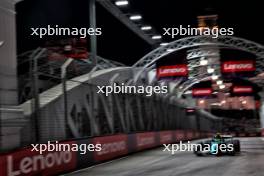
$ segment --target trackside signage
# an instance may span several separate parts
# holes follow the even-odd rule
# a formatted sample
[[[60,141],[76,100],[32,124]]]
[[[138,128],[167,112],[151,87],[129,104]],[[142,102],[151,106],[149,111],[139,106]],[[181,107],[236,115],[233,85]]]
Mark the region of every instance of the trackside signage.
[[[173,132],[171,131],[162,131],[164,132],[159,132],[160,145],[161,144],[165,144],[172,143],[174,139],[173,138]]]
[[[137,150],[141,150],[149,148],[151,148],[158,145],[156,140],[156,136],[155,134],[157,133],[152,132],[149,132],[145,133],[140,133],[136,134],[136,146]]]
[[[192,95],[195,96],[208,96],[212,94],[212,88],[195,88],[193,89],[192,90]]]
[[[261,105],[261,102],[258,100],[256,100],[255,103],[255,107],[256,109],[260,109]]]
[[[179,65],[175,65],[165,66],[161,66],[157,68],[157,76],[158,78],[169,77],[176,77],[181,76],[186,77],[188,74],[188,68],[186,64],[183,64]]]
[[[132,134],[121,134],[109,136],[96,137],[68,142],[62,142],[59,144],[95,144],[101,144],[101,150],[90,151],[85,154],[81,154],[81,151],[57,151],[51,152],[43,151],[42,155],[37,151],[32,151],[32,148],[27,148],[6,154],[0,155],[0,176],[53,176],[69,172],[103,162],[104,161],[112,159],[138,151],[155,147],[166,143],[170,144],[182,140],[190,140],[195,137],[193,131],[189,130],[174,130],[172,131],[149,132]]]
[[[0,155],[0,169],[1,167],[0,174],[2,176],[23,176],[44,175],[46,176],[51,175],[55,175],[59,173],[74,170],[76,167],[77,161],[77,157],[76,152],[67,151],[55,152],[46,152],[42,154],[42,155],[35,151],[31,151],[31,147],[2,157]],[[70,144],[72,143],[67,143]]]
[[[194,137],[194,135],[192,131],[187,131],[186,134],[186,139],[189,140],[193,139]]]
[[[177,130],[176,129],[175,134],[176,141],[180,141],[185,139],[185,132],[182,130]]]
[[[250,86],[234,86],[233,89],[233,93],[252,93],[253,92],[253,88]]]
[[[197,130],[194,134],[195,138],[199,138],[200,136],[200,132],[198,131]]]
[[[94,144],[101,144],[102,148],[102,150],[100,151],[95,151],[94,153],[94,157],[95,161],[102,161],[114,158],[118,156],[120,156],[124,155],[128,153],[128,139],[127,135],[116,135],[114,136],[97,137],[92,140]]]
[[[223,73],[242,72],[252,72],[256,70],[254,61],[250,60],[242,60],[240,61],[227,61],[222,63],[221,68]]]

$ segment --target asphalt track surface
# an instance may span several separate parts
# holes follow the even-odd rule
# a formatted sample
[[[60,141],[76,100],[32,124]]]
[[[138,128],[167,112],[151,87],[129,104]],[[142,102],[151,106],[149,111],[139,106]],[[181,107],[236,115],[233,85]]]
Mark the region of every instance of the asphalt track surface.
[[[78,171],[67,175],[68,176],[264,176],[264,138],[239,138],[241,142],[241,153],[235,156],[220,156],[222,157],[210,156],[197,157],[191,152],[178,152],[172,156],[169,152],[163,152],[163,147],[134,154],[126,157]]]

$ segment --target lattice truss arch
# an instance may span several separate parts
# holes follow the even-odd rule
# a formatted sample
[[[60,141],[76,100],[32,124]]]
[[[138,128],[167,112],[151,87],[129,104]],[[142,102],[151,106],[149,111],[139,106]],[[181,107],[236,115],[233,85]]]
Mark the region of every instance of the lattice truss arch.
[[[132,66],[135,68],[140,68],[140,71],[136,72],[134,76],[134,84],[140,79],[143,74],[142,73],[152,68],[159,59],[173,52],[179,51],[183,49],[191,49],[195,47],[206,47],[211,48],[209,47],[228,48],[235,49],[247,52],[255,55],[257,59],[256,60],[257,74],[264,72],[264,46],[255,42],[251,41],[245,39],[232,36],[219,36],[218,40],[214,40],[209,36],[196,36],[190,37],[180,39],[172,42],[165,46],[162,46],[154,50],[143,57],[137,62]],[[181,88],[181,93],[186,90],[194,84],[199,82],[203,80],[209,79],[209,74],[206,73],[202,74],[197,74],[191,79],[189,79],[178,85],[176,88]],[[198,66],[197,59],[196,58],[208,56],[206,57],[215,56],[217,55],[210,49],[206,52],[197,50],[196,52],[192,52],[187,55],[187,59],[191,60],[191,66],[194,67]],[[252,81],[259,84],[264,82],[262,78],[255,77]]]

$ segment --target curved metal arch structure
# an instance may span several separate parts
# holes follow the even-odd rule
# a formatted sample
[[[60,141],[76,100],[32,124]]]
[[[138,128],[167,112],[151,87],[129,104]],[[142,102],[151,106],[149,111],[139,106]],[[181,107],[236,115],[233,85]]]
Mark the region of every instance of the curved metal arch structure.
[[[215,47],[207,47],[206,50],[196,49],[190,50],[192,51],[188,53],[187,56],[187,60],[191,60],[201,57],[214,57],[220,55],[218,54],[220,53],[216,52]]]
[[[192,37],[189,37],[180,39],[172,42],[165,46],[162,46],[154,50],[143,57],[137,62],[132,66],[135,67],[147,67],[162,57],[167,55],[173,52],[188,48],[202,46],[221,46],[238,49],[241,50],[254,54],[259,57],[264,56],[264,46],[255,42],[251,41],[241,38],[230,36],[219,36],[218,40],[214,40],[209,36],[196,36]]]
[[[173,52],[176,52],[180,50],[185,49],[197,47],[211,47],[216,46],[222,48],[230,48],[239,50],[247,52],[256,55],[257,57],[256,63],[259,68],[257,69],[259,73],[264,69],[264,65],[263,61],[264,57],[264,46],[255,42],[251,41],[241,38],[230,36],[219,36],[218,40],[214,40],[209,36],[196,36],[192,37],[189,37],[174,41],[165,46],[162,46],[154,50],[143,57],[136,63],[132,67],[137,68],[138,67],[142,69],[134,75],[134,83],[136,83],[140,77],[143,72],[150,67],[157,61],[163,57]],[[200,75],[200,77],[185,81],[183,84],[187,86],[193,82],[201,81],[205,77],[209,77],[206,73],[205,75]],[[202,53],[198,52],[188,56],[190,60],[202,56],[215,55],[211,52],[206,53]]]
[[[179,92],[178,97],[181,97],[184,93],[186,91],[191,88],[194,84],[204,81],[210,80],[211,78],[211,76],[210,75],[205,73],[206,74],[200,74],[202,75],[196,74],[194,78],[186,80],[186,81],[179,85],[181,88]],[[263,61],[259,58],[257,58],[257,60],[256,65],[258,66],[256,70],[258,76],[250,78],[250,82],[251,81],[256,84],[257,84],[261,87],[263,87],[264,83],[263,81],[263,77],[259,77],[258,74],[262,73],[264,70],[264,65]]]

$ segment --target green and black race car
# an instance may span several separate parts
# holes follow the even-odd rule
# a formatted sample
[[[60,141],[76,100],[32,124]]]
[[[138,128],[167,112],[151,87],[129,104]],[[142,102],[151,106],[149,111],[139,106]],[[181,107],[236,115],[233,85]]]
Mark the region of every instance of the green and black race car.
[[[217,134],[210,140],[203,141],[195,145],[194,146],[193,150],[194,152],[197,156],[210,155],[214,155],[218,156],[225,155],[235,155],[235,154],[240,152],[240,141],[236,139],[235,139],[230,135],[223,135]]]

